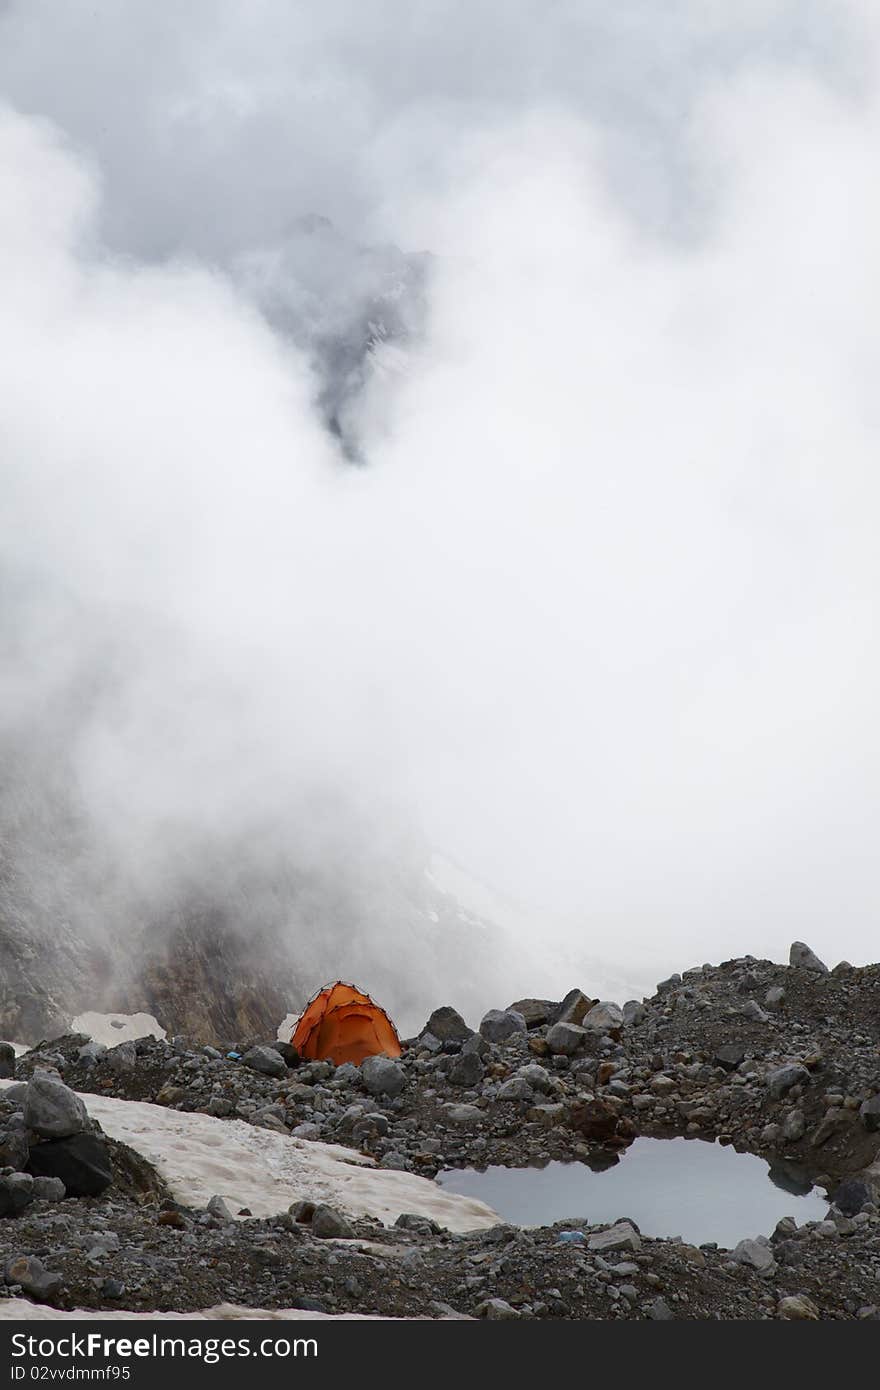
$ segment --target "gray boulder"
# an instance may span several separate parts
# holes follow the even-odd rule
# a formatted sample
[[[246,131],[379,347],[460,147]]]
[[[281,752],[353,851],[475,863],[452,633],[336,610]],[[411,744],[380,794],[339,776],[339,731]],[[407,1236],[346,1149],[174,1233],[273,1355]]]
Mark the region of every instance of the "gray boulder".
[[[62,1274],[47,1271],[39,1258],[35,1256],[19,1255],[8,1259],[5,1266],[5,1280],[7,1285],[19,1285],[25,1293],[38,1301],[47,1301],[59,1292],[63,1284]]]
[[[64,1183],[58,1177],[38,1176],[33,1179],[33,1191],[34,1199],[55,1202],[63,1200],[66,1195],[66,1189]]]
[[[497,1100],[506,1102],[517,1101],[534,1101],[534,1092],[528,1081],[521,1076],[517,1075],[505,1080],[498,1089]]]
[[[42,1138],[51,1139],[61,1139],[84,1132],[88,1125],[88,1116],[85,1105],[79,1097],[59,1079],[43,1072],[37,1072],[29,1082],[23,1109],[26,1127]]]
[[[483,1059],[491,1050],[491,1046],[481,1034],[474,1032],[462,1045],[461,1049],[463,1056],[472,1053]]]
[[[108,1049],[104,1055],[104,1061],[116,1075],[126,1075],[134,1071],[137,1063],[137,1053],[135,1043],[131,1041],[127,1041]]]
[[[767,1088],[772,1098],[778,1099],[785,1095],[796,1085],[805,1085],[810,1083],[810,1074],[806,1067],[798,1063],[791,1063],[776,1069],[769,1073],[766,1079]]]
[[[311,1222],[312,1234],[318,1238],[325,1239],[335,1238],[340,1239],[355,1239],[355,1231],[347,1219],[340,1213],[328,1205],[322,1204],[315,1207]]]
[[[796,941],[790,946],[789,966],[803,969],[821,974],[829,974],[828,968],[805,943]]]
[[[463,1052],[454,1058],[448,1074],[450,1083],[456,1086],[470,1088],[476,1085],[482,1080],[485,1069],[481,1058],[474,1052],[465,1053]]]
[[[485,1119],[484,1112],[474,1105],[466,1104],[447,1104],[444,1109],[444,1116],[451,1124],[464,1126],[477,1125]]]
[[[765,1275],[771,1275],[776,1270],[776,1263],[773,1251],[770,1245],[756,1239],[745,1239],[741,1240],[731,1253],[731,1259],[737,1262],[748,1266]]]
[[[280,1077],[287,1074],[287,1066],[283,1058],[274,1047],[264,1046],[255,1046],[245,1053],[242,1059],[244,1065],[255,1072],[272,1077]]]
[[[11,1044],[4,1042],[0,1042],[0,1078],[5,1079],[12,1079],[15,1075],[15,1051]]]
[[[587,1030],[577,1025],[566,1023],[556,1023],[547,1031],[546,1040],[549,1050],[553,1055],[564,1056],[574,1055],[584,1044],[587,1034]]]
[[[105,1141],[98,1135],[79,1133],[62,1139],[50,1140],[33,1146],[30,1151],[29,1167],[33,1176],[60,1178],[69,1196],[98,1196],[113,1182],[113,1173],[109,1150]]]
[[[7,1167],[17,1170],[22,1170],[27,1166],[29,1149],[26,1132],[23,1128],[11,1126],[0,1131],[0,1168]]]
[[[479,1029],[480,1034],[490,1043],[501,1043],[517,1033],[523,1033],[527,1032],[525,1017],[513,1010],[489,1010],[482,1019]]]
[[[56,1295],[64,1282],[63,1277],[49,1272],[36,1255],[15,1255],[6,1261],[6,1284],[19,1284],[25,1292],[40,1302],[45,1302]]]
[[[422,1032],[431,1034],[442,1042],[453,1041],[464,1041],[471,1036],[473,1031],[465,1022],[461,1015],[451,1006],[441,1006],[432,1012]]]
[[[644,1006],[639,1001],[631,1000],[624,1003],[622,1013],[624,1027],[634,1027],[641,1023],[647,1015],[647,1011]]]
[[[551,1017],[555,1016],[560,1006],[556,1003],[549,1000],[530,998],[526,998],[515,1001],[508,1007],[508,1011],[520,1013],[526,1021],[527,1030],[542,1026],[550,1021]]]
[[[519,1068],[517,1076],[525,1081],[535,1090],[546,1094],[555,1089],[553,1079],[546,1068],[537,1063],[529,1063]]]
[[[591,1235],[588,1242],[588,1248],[592,1251],[600,1253],[611,1253],[621,1251],[638,1251],[641,1247],[641,1239],[639,1233],[630,1222],[622,1221],[608,1229]]]
[[[360,1069],[363,1082],[368,1092],[375,1096],[385,1095],[391,1097],[399,1095],[406,1083],[406,1075],[402,1066],[392,1059],[382,1055],[367,1057],[362,1063]]]
[[[619,1028],[623,1022],[623,1011],[615,1002],[601,1001],[592,1007],[585,1015],[583,1019],[583,1026],[592,1030],[605,1033],[614,1028]]]
[[[98,1042],[91,1040],[80,1047],[77,1055],[79,1060],[89,1067],[93,1066],[104,1057],[108,1050],[106,1046]]]

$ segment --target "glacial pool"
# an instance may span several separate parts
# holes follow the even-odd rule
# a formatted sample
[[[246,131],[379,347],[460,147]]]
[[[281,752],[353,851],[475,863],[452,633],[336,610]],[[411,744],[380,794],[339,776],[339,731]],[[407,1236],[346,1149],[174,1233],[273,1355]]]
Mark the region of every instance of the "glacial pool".
[[[509,1222],[526,1227],[549,1225],[566,1219],[589,1224],[609,1223],[630,1216],[645,1235],[679,1236],[692,1245],[712,1242],[729,1249],[744,1238],[771,1234],[780,1218],[791,1215],[799,1224],[827,1217],[828,1199],[793,1165],[772,1166],[755,1155],[737,1153],[733,1147],[702,1140],[638,1138],[611,1166],[593,1168],[582,1162],[551,1162],[542,1167],[445,1170],[436,1179],[444,1189],[483,1200]]]

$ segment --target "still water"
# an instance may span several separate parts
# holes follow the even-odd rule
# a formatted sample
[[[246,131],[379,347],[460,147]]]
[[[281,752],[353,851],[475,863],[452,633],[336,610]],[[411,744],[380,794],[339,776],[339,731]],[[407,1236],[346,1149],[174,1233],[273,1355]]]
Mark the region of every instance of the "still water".
[[[541,1168],[505,1168],[446,1170],[436,1180],[447,1190],[478,1198],[490,1205],[506,1221],[524,1226],[549,1225],[566,1219],[597,1224],[631,1216],[645,1235],[678,1236],[691,1243],[715,1242],[728,1249],[747,1236],[770,1235],[780,1218],[791,1215],[799,1223],[826,1218],[828,1202],[793,1165],[773,1167],[754,1155],[738,1153],[731,1147],[700,1140],[639,1138],[622,1155],[619,1162],[600,1170],[581,1163],[552,1162]]]

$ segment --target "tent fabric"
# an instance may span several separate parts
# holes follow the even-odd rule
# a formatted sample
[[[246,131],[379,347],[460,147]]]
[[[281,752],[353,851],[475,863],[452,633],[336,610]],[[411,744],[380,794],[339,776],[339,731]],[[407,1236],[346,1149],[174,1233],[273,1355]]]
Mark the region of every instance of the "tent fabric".
[[[367,1056],[381,1054],[398,1058],[402,1051],[396,1028],[385,1011],[356,986],[338,981],[319,990],[309,1002],[300,1017],[290,1041],[304,1059],[330,1059],[336,1066],[348,1061],[358,1066]]]

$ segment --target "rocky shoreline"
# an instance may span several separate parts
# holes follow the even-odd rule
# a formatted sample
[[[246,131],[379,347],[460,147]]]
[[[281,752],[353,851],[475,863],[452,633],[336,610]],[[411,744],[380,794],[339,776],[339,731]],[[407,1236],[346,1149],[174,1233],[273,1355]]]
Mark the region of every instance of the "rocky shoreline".
[[[271,1218],[239,1217],[218,1203],[200,1210],[174,1201],[158,1176],[112,1143],[114,1174],[101,1191],[58,1202],[44,1188],[12,1202],[0,1226],[7,1294],[23,1293],[61,1307],[197,1310],[221,1303],[403,1316],[626,1318],[879,1318],[880,1295],[880,966],[827,968],[799,942],[787,967],[749,957],[685,971],[661,983],[653,997],[620,1007],[573,989],[564,1001],[525,999],[488,1013],[474,1030],[449,1005],[435,1010],[418,1037],[407,1041],[400,1062],[371,1058],[361,1068],[298,1060],[286,1045],[240,1037],[222,1048],[150,1037],[108,1049],[77,1035],[43,1043],[4,1067],[29,1086],[0,1094],[0,1187],[46,1183],[46,1146],[64,1141],[33,1131],[33,1086],[141,1101],[355,1150],[381,1167],[431,1177],[445,1168],[540,1165],[553,1159],[608,1167],[639,1136],[711,1139],[763,1157],[785,1177],[823,1186],[833,1204],[826,1220],[750,1234],[732,1251],[643,1236],[623,1211],[614,1227],[587,1226],[582,1218],[530,1231],[504,1224],[467,1234],[450,1233],[424,1217],[405,1213],[393,1227],[307,1202]]]

